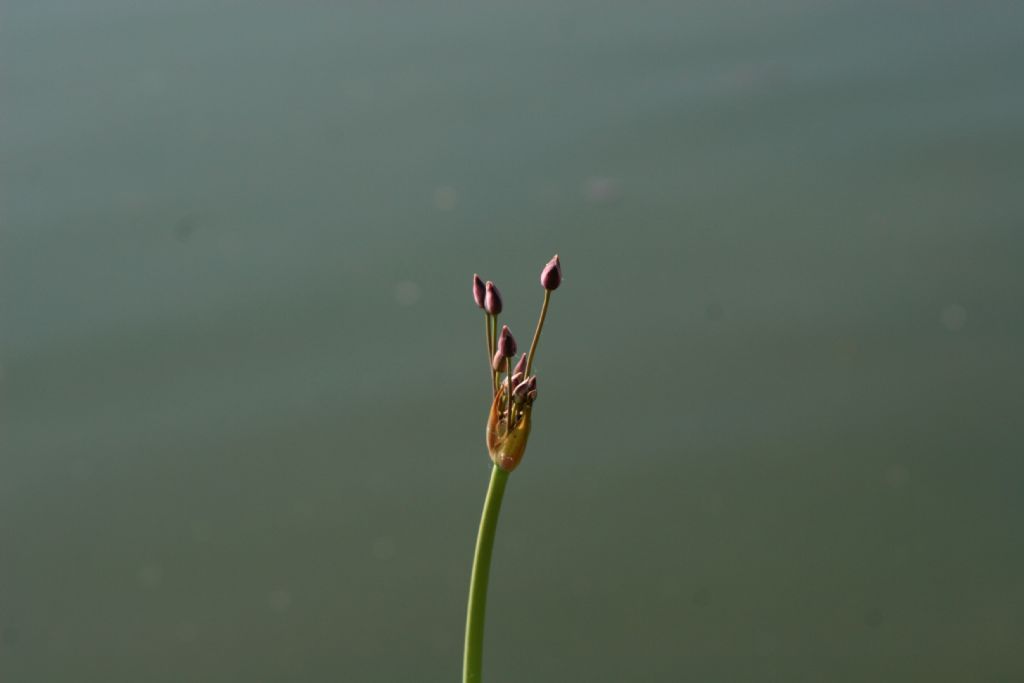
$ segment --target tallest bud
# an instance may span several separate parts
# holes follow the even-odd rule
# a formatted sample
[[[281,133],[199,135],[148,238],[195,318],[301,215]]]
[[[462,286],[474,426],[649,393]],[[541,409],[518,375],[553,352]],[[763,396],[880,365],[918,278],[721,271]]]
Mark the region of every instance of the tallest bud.
[[[540,276],[540,281],[545,290],[552,291],[558,288],[561,283],[562,276],[560,262],[557,253],[544,267]]]

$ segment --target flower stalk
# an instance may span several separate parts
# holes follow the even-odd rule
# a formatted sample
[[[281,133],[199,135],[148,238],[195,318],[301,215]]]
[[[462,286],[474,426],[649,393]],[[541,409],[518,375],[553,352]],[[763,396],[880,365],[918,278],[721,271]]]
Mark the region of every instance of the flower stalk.
[[[501,506],[509,473],[494,465],[492,471],[481,518],[471,574],[465,640],[463,668],[463,683],[481,683],[484,629],[485,622],[487,593],[491,561]]]
[[[485,313],[489,373],[492,385],[492,398],[486,426],[486,443],[493,465],[480,523],[470,579],[463,665],[463,683],[481,683],[486,605],[490,569],[499,515],[509,475],[519,464],[525,452],[531,428],[533,405],[537,396],[537,379],[530,374],[538,342],[547,314],[551,293],[561,284],[561,267],[557,254],[541,271],[540,282],[545,291],[541,312],[529,351],[513,368],[512,359],[517,352],[515,340],[507,325],[498,332],[498,316],[503,308],[500,294],[492,282],[483,283],[476,274],[473,279],[473,293],[475,302]],[[501,381],[502,369],[507,377]]]

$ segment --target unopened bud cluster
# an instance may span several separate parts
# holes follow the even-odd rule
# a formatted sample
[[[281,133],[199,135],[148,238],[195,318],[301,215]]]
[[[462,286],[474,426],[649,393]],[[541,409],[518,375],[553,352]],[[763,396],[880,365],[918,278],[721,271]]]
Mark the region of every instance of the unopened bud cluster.
[[[472,291],[475,304],[484,311],[487,328],[488,356],[490,360],[490,377],[493,396],[487,423],[486,440],[491,459],[499,468],[510,472],[519,464],[525,451],[531,425],[533,405],[537,397],[537,376],[530,373],[538,341],[546,315],[551,293],[561,285],[562,276],[560,260],[556,254],[541,270],[540,282],[545,291],[541,315],[528,353],[523,354],[513,368],[512,361],[517,352],[517,343],[508,326],[504,325],[498,334],[498,317],[502,310],[501,294],[493,282],[482,280],[477,274],[473,275]]]

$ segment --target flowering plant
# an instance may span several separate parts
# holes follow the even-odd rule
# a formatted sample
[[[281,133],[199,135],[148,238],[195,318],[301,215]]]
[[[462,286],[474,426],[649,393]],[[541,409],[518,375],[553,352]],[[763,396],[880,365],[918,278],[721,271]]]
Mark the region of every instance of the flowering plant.
[[[528,353],[522,355],[513,368],[512,361],[517,351],[517,344],[507,324],[498,331],[498,319],[504,305],[499,291],[492,281],[484,282],[477,274],[473,275],[473,295],[475,304],[484,311],[492,398],[486,426],[486,444],[493,466],[480,524],[471,575],[468,605],[463,668],[463,683],[480,683],[482,676],[483,633],[490,565],[499,512],[508,476],[521,463],[529,438],[533,408],[537,395],[537,377],[531,374],[538,342],[544,325],[552,294],[561,284],[562,274],[559,256],[555,255],[542,270],[539,280],[545,292],[540,315]]]

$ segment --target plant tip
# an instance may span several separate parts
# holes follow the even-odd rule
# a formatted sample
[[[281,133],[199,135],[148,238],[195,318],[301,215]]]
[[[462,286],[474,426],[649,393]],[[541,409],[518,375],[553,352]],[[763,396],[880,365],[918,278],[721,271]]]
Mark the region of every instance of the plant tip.
[[[559,287],[562,279],[562,275],[559,256],[556,254],[544,267],[540,276],[540,282],[545,290],[552,291]]]

